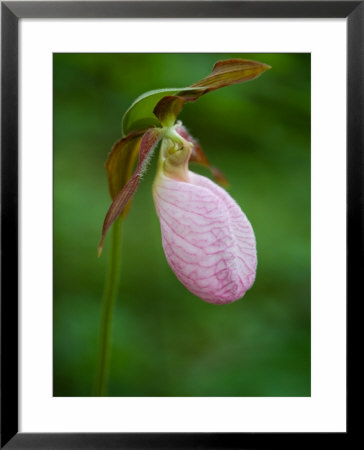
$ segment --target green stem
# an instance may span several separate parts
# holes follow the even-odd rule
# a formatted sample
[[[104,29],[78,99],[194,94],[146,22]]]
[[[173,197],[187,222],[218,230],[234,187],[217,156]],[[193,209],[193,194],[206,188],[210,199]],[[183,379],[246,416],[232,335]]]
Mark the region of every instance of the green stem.
[[[102,309],[100,335],[100,348],[94,393],[95,396],[106,396],[110,356],[110,340],[112,321],[113,310],[119,282],[121,251],[121,231],[122,219],[120,216],[112,225],[110,256],[109,265],[107,271],[107,275],[105,289],[102,302]]]

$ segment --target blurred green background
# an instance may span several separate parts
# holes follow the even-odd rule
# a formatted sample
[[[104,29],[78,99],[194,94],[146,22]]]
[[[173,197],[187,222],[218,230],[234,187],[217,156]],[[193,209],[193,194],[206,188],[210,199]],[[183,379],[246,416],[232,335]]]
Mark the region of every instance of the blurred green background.
[[[104,163],[113,143],[121,137],[121,118],[134,99],[145,91],[166,87],[184,87],[206,76],[216,61],[233,57],[253,59],[269,64],[273,67],[256,80],[215,91],[184,107],[180,118],[193,136],[198,139],[211,163],[223,171],[231,183],[229,192],[242,208],[252,223],[257,238],[258,266],[256,282],[242,300],[223,306],[208,304],[192,295],[177,279],[167,264],[162,248],[159,224],[154,208],[151,191],[157,160],[155,156],[135,196],[131,211],[123,227],[121,283],[114,313],[109,388],[110,396],[310,396],[310,54],[54,54],[54,396],[91,396],[97,359],[102,294],[111,237],[107,237],[102,257],[97,259],[97,249],[104,217],[110,203]],[[207,171],[194,166],[192,170],[210,176]]]

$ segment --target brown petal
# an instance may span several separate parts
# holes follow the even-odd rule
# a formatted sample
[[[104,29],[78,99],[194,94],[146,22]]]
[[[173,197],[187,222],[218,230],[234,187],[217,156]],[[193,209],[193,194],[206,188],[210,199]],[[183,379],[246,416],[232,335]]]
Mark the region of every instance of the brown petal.
[[[229,185],[228,181],[220,170],[212,166],[211,165],[199,144],[197,140],[196,140],[188,133],[187,129],[183,126],[179,122],[176,127],[176,131],[185,139],[193,144],[192,150],[189,162],[194,162],[199,164],[209,169],[216,181],[221,185],[225,187]]]
[[[161,130],[154,128],[145,132],[140,141],[139,152],[139,158],[137,167],[133,175],[122,188],[118,194],[113,199],[113,201],[106,215],[103,226],[101,240],[99,246],[99,256],[101,253],[105,236],[108,230],[116,219],[123,211],[125,207],[134,194],[139,184],[142,173],[154,149],[155,149],[161,138]]]

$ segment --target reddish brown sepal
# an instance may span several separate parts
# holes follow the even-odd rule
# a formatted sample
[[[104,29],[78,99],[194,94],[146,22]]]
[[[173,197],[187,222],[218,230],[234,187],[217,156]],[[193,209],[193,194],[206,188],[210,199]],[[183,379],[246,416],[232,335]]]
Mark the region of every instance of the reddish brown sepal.
[[[199,87],[205,89],[204,93],[227,86],[251,80],[257,77],[266,70],[272,68],[268,65],[257,61],[240,59],[231,59],[219,61],[214,65],[213,70],[207,77],[191,85],[191,88]]]
[[[201,96],[211,91],[227,86],[251,80],[262,74],[265,70],[270,69],[270,66],[256,61],[240,59],[230,59],[219,61],[215,64],[211,73],[206,77],[174,95],[163,97],[157,104],[153,111],[156,116],[164,126],[172,126],[185,102],[192,102],[196,100]]]

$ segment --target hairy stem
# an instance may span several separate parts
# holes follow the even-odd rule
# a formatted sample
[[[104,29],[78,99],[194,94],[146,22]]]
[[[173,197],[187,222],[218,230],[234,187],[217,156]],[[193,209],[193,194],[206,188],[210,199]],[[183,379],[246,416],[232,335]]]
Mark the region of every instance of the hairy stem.
[[[105,396],[107,391],[107,387],[110,357],[110,340],[114,305],[119,283],[121,252],[121,237],[122,219],[120,216],[114,223],[112,227],[109,265],[107,269],[107,275],[104,293],[102,303],[102,309],[100,333],[100,346],[94,393],[95,396]]]

